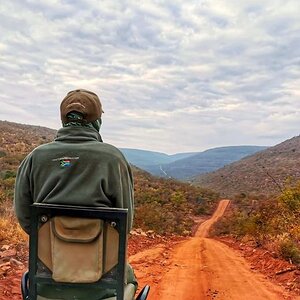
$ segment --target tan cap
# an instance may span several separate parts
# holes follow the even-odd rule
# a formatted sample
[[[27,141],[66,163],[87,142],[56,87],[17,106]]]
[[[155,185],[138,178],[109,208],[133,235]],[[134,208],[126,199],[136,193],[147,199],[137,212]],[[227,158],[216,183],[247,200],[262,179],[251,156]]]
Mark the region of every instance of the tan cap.
[[[67,114],[74,111],[81,113],[83,117],[86,122],[92,122],[100,118],[103,112],[102,107],[100,100],[96,94],[90,91],[82,89],[78,89],[69,92],[66,97],[62,101],[60,107],[61,119],[64,124],[68,122]]]

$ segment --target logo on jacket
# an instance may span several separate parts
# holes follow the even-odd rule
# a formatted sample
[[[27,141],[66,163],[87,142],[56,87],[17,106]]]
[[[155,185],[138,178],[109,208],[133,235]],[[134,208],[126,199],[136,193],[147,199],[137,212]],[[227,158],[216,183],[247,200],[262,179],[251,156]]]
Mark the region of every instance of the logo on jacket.
[[[73,160],[77,160],[80,158],[78,157],[62,157],[58,158],[52,159],[52,161],[59,161],[60,165],[62,168],[66,168],[72,166],[73,163],[72,162]]]
[[[61,167],[67,167],[71,166],[71,160],[67,159],[62,159],[60,162]]]

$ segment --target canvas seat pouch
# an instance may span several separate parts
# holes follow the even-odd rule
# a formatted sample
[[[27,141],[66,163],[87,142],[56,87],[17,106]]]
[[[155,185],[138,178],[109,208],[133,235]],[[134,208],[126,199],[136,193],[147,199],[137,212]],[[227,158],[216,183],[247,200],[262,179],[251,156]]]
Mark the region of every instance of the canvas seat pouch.
[[[98,281],[104,275],[114,268],[118,262],[119,236],[118,232],[109,224],[101,220],[65,217],[66,216],[55,217],[42,224],[39,230],[38,236],[38,255],[39,259],[52,273],[52,278],[57,281],[64,282],[85,283]]]
[[[100,279],[102,275],[103,235],[103,221],[90,219],[82,219],[67,217],[54,217],[50,222],[51,233],[52,261],[52,277],[55,281],[64,282],[94,282]]]
[[[60,282],[81,283],[94,282],[100,279],[103,272],[102,268],[103,242],[103,221],[101,220],[68,217],[62,216],[64,217],[54,217],[50,222],[50,233],[52,264],[52,278],[56,281]]]

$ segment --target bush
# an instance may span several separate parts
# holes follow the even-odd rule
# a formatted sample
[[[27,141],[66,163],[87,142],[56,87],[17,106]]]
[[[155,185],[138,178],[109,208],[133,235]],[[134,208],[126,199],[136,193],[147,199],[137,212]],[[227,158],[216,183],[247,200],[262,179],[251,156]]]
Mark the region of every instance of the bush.
[[[289,187],[285,189],[282,193],[279,198],[279,203],[284,206],[283,207],[289,211],[294,214],[296,213],[300,213],[300,183],[299,183],[294,187]]]
[[[235,208],[214,226],[214,235],[231,234],[240,239],[246,236],[254,240],[257,244],[268,248],[272,247],[274,251],[283,258],[296,264],[300,264],[300,245],[296,241],[300,241],[300,184],[286,187],[278,198],[262,199],[258,200],[251,195],[240,194],[236,196],[233,207]]]
[[[210,232],[212,236],[218,236],[231,234],[233,233],[233,229],[232,227],[233,223],[231,221],[230,217],[223,217],[216,223],[212,227]]]
[[[153,230],[160,234],[184,234],[184,232],[190,232],[192,225],[193,227],[194,222],[191,218],[187,210],[183,209],[174,209],[173,204],[168,204],[162,205],[156,202],[140,204],[136,209],[135,212],[134,227],[138,228],[142,228],[144,230]]]
[[[5,179],[14,178],[16,177],[16,171],[12,170],[7,170],[3,172],[1,172],[1,176],[5,181]]]
[[[281,257],[295,264],[299,264],[300,262],[300,250],[297,244],[298,243],[296,243],[290,239],[287,239],[279,243],[279,253]]]

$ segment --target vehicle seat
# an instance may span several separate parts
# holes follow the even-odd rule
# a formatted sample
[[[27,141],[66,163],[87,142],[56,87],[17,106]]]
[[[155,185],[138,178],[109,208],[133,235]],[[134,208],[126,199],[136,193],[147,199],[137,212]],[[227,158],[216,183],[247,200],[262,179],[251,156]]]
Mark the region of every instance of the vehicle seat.
[[[71,299],[90,300],[134,300],[136,288],[135,282],[127,282],[126,270],[129,266],[126,263],[127,235],[127,209],[105,208],[43,204],[32,204],[31,211],[31,230],[29,246],[29,271],[23,275],[22,284],[22,294],[24,300],[62,299],[67,300]],[[145,286],[137,299],[142,300],[146,299],[149,292],[149,286]]]

